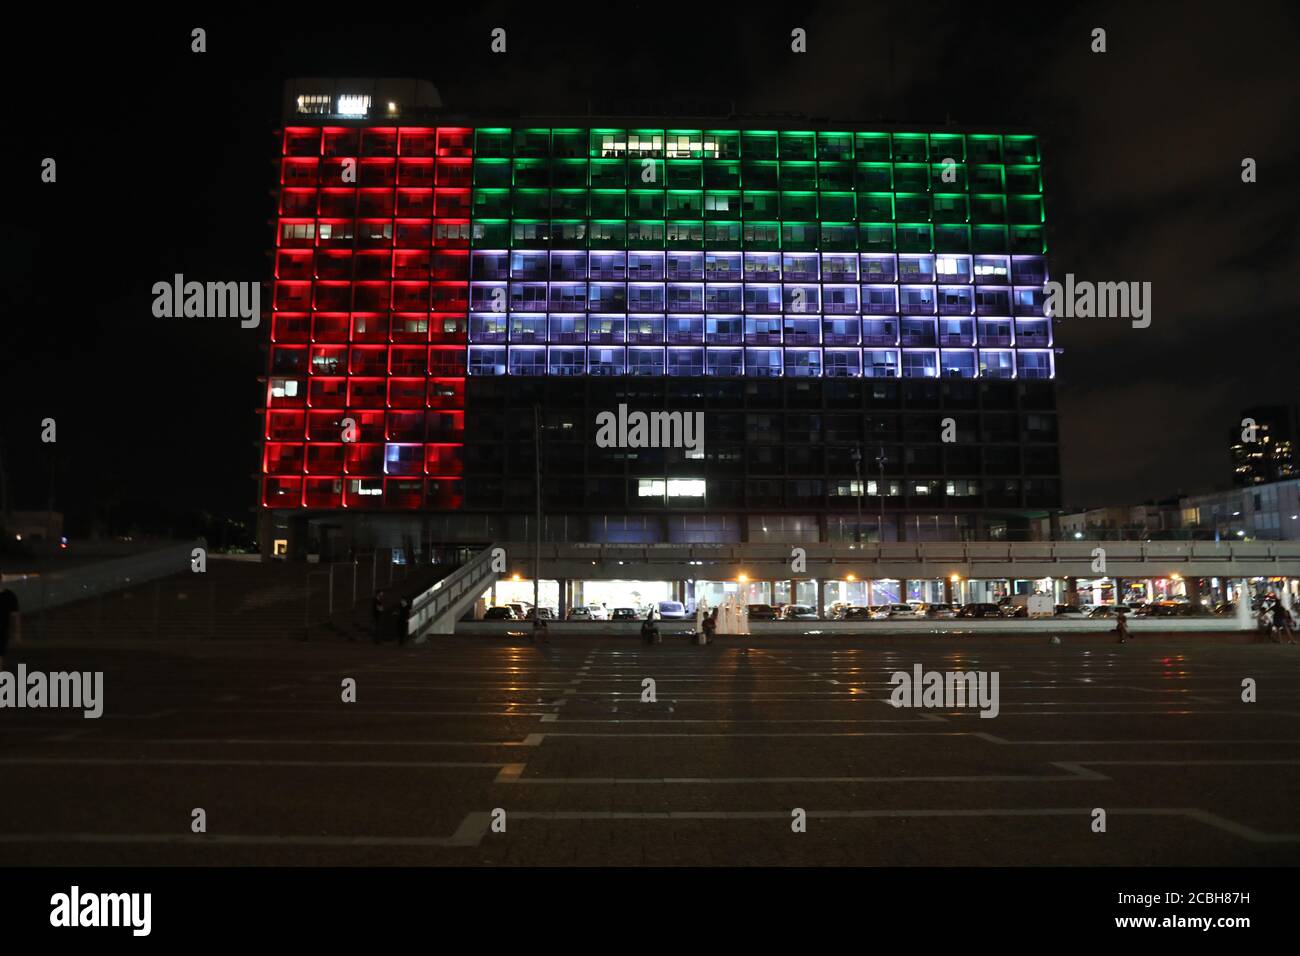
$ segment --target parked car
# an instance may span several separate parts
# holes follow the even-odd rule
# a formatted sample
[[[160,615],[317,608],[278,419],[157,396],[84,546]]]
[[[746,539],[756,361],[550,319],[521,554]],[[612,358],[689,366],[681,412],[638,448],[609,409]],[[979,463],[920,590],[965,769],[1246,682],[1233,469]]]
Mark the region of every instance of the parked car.
[[[597,604],[587,604],[586,608],[590,614],[592,620],[599,621],[606,621],[610,619],[610,612],[605,606]]]
[[[751,621],[768,621],[777,619],[777,612],[775,608],[770,605],[760,604],[751,604],[747,606],[748,619]]]
[[[1166,617],[1179,616],[1187,616],[1193,613],[1192,607],[1188,602],[1170,601],[1159,601],[1148,605],[1144,605],[1137,613],[1142,616]]]
[[[686,608],[681,602],[673,601],[661,601],[656,604],[657,613],[657,617],[663,620],[685,620],[688,616]]]
[[[843,619],[843,615],[852,605],[848,602],[838,601],[828,605],[825,609],[825,615],[827,620],[839,620]]]
[[[957,606],[945,603],[934,603],[923,605],[919,612],[927,619],[950,619],[957,617]]]
[[[1054,614],[1057,616],[1070,615],[1077,615],[1081,616],[1083,612],[1079,606],[1071,605],[1055,604]]]
[[[534,612],[536,609],[536,615],[543,620],[556,620],[558,616],[554,609],[544,607],[537,609],[529,608],[523,618],[530,621],[534,619]]]
[[[1001,606],[1000,610],[1003,617],[1008,618],[1028,618],[1028,609],[1027,605],[1006,604]]]
[[[972,603],[961,607],[956,616],[960,618],[974,619],[985,618],[1001,618],[1003,614],[996,604],[988,603]]]
[[[484,614],[483,620],[516,620],[518,619],[513,609],[508,606],[496,606],[487,608]]]
[[[782,614],[782,620],[809,621],[819,620],[816,612],[811,606],[792,604],[784,607]]]
[[[1220,601],[1215,604],[1212,613],[1216,615],[1222,615],[1235,616],[1237,612],[1237,606],[1235,602],[1227,601]]]
[[[907,604],[891,604],[880,606],[873,615],[873,619],[904,620],[920,619],[922,617],[912,605]]]
[[[612,621],[617,622],[639,621],[643,619],[643,615],[640,614],[636,608],[626,607],[620,607],[613,610]]]
[[[584,606],[576,607],[570,609],[568,615],[567,620],[572,621],[591,621],[593,618],[590,609]]]
[[[531,608],[530,604],[515,602],[509,602],[506,606],[512,609],[515,615],[515,618],[520,620],[527,619],[527,615]]]
[[[870,620],[873,612],[875,608],[864,606],[850,606],[842,610],[838,619],[846,621],[861,621]]]

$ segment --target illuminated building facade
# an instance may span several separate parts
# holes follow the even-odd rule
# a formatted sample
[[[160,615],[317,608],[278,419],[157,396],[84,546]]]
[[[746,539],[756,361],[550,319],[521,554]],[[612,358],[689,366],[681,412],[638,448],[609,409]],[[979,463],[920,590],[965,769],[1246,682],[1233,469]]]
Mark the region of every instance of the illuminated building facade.
[[[1253,407],[1242,412],[1239,423],[1231,429],[1229,446],[1233,470],[1233,483],[1238,486],[1250,486],[1288,480],[1300,476],[1296,458],[1296,442],[1300,435],[1300,416],[1295,405],[1279,405]]]
[[[496,124],[430,113],[418,120],[382,95],[341,94],[296,95],[279,142],[279,199],[260,505],[282,530],[296,520],[339,532],[335,540],[391,539],[418,514],[416,541],[518,540],[529,534],[535,492],[533,407],[540,412],[545,535],[569,541],[761,541],[1015,536],[1060,501],[1053,328],[1043,314],[1046,245],[1039,144],[1030,134],[657,122]],[[596,415],[619,407],[704,413],[704,448],[601,448],[594,441]]]

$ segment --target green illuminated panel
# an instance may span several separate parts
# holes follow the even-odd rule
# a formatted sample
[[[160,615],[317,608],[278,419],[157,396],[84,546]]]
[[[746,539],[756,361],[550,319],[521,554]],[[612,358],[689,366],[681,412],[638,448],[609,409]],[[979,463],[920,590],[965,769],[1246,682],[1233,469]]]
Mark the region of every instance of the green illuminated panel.
[[[703,249],[773,251],[1008,253],[1040,254],[1046,249],[1039,139],[1027,134],[836,131],[708,130],[680,128],[596,128],[488,127],[475,129],[470,198],[471,245],[481,248]]]

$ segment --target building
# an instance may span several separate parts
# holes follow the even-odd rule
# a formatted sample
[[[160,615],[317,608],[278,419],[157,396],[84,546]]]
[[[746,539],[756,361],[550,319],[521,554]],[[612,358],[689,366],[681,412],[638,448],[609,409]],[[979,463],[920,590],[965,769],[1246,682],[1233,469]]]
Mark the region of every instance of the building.
[[[1233,470],[1233,483],[1239,487],[1251,486],[1300,477],[1296,459],[1296,443],[1300,436],[1296,405],[1276,405],[1250,408],[1243,411],[1239,421],[1231,428],[1229,447]]]
[[[1047,518],[1040,523],[1040,536],[1044,538],[1055,537],[1062,539],[1095,539],[1136,540],[1181,537],[1183,529],[1179,498],[1172,498],[1130,506],[1109,506],[1062,513],[1054,517],[1055,533]]]
[[[1197,529],[1200,537],[1210,537],[1216,540],[1300,540],[1300,478],[1253,486],[1189,496],[1181,499],[1182,521],[1185,527]]]
[[[1026,538],[1060,498],[1053,328],[1043,313],[1046,244],[1039,142],[1030,132],[870,129],[849,124],[635,119],[505,121],[448,115],[430,86],[406,81],[290,81],[277,153],[279,187],[261,480],[262,548],[290,554],[530,539],[535,531],[539,458],[544,538],[572,542],[747,542]],[[621,411],[702,416],[701,442],[642,447],[597,443],[597,418]]]

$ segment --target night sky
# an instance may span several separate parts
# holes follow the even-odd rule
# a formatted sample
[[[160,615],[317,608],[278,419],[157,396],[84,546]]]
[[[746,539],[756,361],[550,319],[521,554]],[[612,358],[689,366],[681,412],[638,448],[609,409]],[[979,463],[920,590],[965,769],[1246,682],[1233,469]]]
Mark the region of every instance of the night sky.
[[[1050,268],[1056,277],[1153,282],[1153,323],[1142,331],[1119,319],[1067,319],[1057,328],[1066,505],[1120,504],[1223,485],[1230,475],[1224,436],[1244,406],[1295,400],[1300,289],[1300,85],[1300,16],[1294,3],[1124,3],[1058,10],[1055,4],[802,4],[761,12],[748,5],[599,4],[485,5],[462,17],[440,3],[388,24],[359,22],[365,6],[297,8],[292,18],[142,20],[129,13],[69,25],[56,16],[9,36],[6,180],[0,308],[0,434],[12,508],[44,508],[53,463],[56,503],[78,533],[93,512],[120,530],[199,531],[200,511],[247,522],[255,495],[258,382],[267,327],[244,331],[236,320],[153,318],[151,286],[179,272],[198,280],[259,280],[270,276],[275,140],[283,78],[291,76],[413,76],[430,79],[455,112],[569,114],[625,109],[647,100],[733,102],[738,114],[801,114],[820,120],[904,122],[917,128],[1026,126],[1039,133],[1044,152]],[[497,25],[508,30],[508,54],[491,55],[488,34]],[[58,184],[39,183],[41,159],[58,160]],[[808,54],[790,53],[790,29],[808,30]],[[57,419],[58,445],[40,443],[40,420]],[[189,52],[194,26],[208,29],[208,53]],[[1089,52],[1092,28],[1107,29],[1108,53]],[[1258,160],[1258,183],[1241,183],[1242,158]]]

